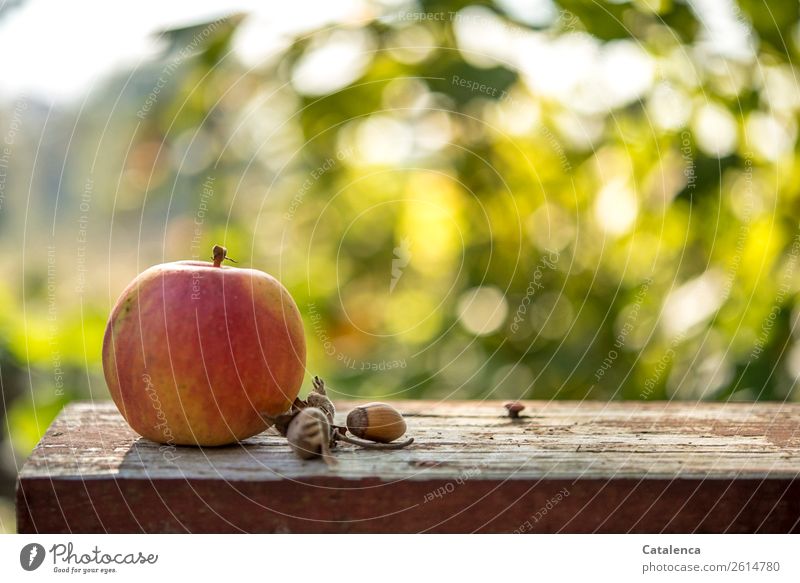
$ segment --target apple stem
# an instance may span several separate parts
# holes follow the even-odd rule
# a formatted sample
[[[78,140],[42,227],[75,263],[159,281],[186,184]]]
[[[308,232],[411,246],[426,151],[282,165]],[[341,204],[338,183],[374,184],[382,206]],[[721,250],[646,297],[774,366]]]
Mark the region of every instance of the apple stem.
[[[226,260],[237,264],[237,261],[231,258],[227,257],[227,249],[220,245],[214,245],[212,251],[213,259],[213,263],[215,267],[220,267],[222,262]]]

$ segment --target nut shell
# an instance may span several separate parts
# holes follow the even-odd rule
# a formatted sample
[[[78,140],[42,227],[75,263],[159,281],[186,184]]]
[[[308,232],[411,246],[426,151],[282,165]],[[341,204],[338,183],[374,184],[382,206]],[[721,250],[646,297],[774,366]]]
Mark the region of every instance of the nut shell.
[[[380,443],[389,443],[401,437],[405,434],[407,427],[405,420],[397,410],[385,403],[376,402],[359,406],[348,414],[346,423],[349,431],[357,437]]]

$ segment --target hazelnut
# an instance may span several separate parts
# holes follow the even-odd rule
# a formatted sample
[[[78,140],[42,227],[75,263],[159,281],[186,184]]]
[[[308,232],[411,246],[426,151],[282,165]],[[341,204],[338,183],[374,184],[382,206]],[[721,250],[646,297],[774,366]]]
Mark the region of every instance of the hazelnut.
[[[346,422],[347,428],[351,433],[357,437],[380,443],[389,443],[403,436],[407,428],[405,420],[399,412],[388,404],[376,402],[359,406],[348,414]]]

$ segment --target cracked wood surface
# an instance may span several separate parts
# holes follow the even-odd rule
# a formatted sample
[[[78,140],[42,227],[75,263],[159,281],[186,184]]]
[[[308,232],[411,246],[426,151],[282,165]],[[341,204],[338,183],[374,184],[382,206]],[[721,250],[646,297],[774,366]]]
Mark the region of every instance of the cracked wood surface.
[[[528,402],[520,420],[507,419],[501,402],[447,402],[401,401],[393,403],[405,416],[416,443],[406,450],[382,452],[358,450],[344,443],[335,450],[340,463],[333,470],[321,462],[296,459],[282,438],[268,431],[236,445],[218,448],[167,448],[139,437],[126,425],[112,403],[74,403],[59,415],[22,469],[18,486],[18,527],[21,532],[689,532],[797,532],[800,513],[800,404],[752,404],[592,402]],[[340,422],[355,403],[338,402]]]

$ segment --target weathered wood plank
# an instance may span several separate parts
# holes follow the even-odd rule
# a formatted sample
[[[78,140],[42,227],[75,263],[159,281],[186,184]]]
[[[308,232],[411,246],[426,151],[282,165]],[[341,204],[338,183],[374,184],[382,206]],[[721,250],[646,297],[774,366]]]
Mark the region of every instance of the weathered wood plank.
[[[265,433],[232,447],[167,449],[141,438],[128,428],[111,403],[70,405],[53,424],[21,471],[18,489],[18,524],[21,532],[419,532],[423,531],[646,532],[797,531],[800,511],[800,406],[785,404],[702,404],[668,403],[530,402],[522,419],[508,420],[500,402],[404,402],[397,403],[417,441],[410,449],[392,452],[358,451],[348,446],[338,447],[339,468],[331,469],[321,462],[297,460],[281,437]],[[339,403],[340,411],[349,411],[353,403]]]

